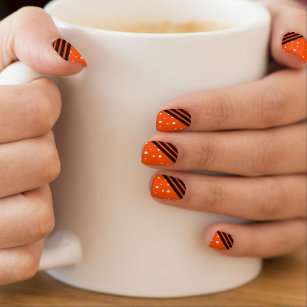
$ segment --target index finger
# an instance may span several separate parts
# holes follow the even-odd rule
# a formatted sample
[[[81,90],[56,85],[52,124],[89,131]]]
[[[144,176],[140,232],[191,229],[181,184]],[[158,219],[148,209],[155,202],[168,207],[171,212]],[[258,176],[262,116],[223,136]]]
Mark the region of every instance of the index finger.
[[[298,71],[292,70],[283,70],[270,75],[263,79],[247,84],[221,89],[194,93],[177,98],[167,104],[164,109],[159,112],[156,121],[156,127],[158,131],[179,131],[185,129],[188,131],[208,131],[238,129],[260,129],[284,125],[296,122],[306,118],[306,76],[303,70]]]

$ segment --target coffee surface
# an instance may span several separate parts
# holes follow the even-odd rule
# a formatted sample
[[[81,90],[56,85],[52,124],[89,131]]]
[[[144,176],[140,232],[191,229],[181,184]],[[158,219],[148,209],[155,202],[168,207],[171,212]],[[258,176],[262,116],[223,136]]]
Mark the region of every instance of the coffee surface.
[[[227,29],[231,28],[231,25],[220,22],[212,21],[201,21],[193,20],[180,23],[164,20],[159,22],[153,23],[145,21],[141,22],[114,22],[104,23],[100,21],[91,21],[75,22],[78,24],[94,28],[124,32],[145,33],[182,33],[205,32]]]

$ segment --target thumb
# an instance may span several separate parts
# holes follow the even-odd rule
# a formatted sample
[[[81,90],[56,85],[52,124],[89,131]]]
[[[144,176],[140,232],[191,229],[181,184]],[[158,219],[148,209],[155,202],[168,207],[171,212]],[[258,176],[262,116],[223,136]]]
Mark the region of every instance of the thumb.
[[[24,7],[0,22],[0,71],[15,60],[20,60],[39,73],[51,75],[70,75],[78,73],[87,65],[84,59],[72,45],[61,38],[61,35],[55,26],[49,14],[40,8],[34,7]]]
[[[275,61],[285,66],[292,68],[299,69],[303,68],[307,58],[307,42],[305,38],[307,33],[306,24],[306,12],[304,8],[287,4],[279,5],[281,4],[272,4],[267,7],[271,12],[273,19],[271,47],[272,55]]]

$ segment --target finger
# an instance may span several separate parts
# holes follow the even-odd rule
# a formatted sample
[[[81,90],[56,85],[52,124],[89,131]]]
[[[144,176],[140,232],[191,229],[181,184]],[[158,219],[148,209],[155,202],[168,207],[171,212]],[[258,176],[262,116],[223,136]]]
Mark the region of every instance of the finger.
[[[0,71],[12,62],[18,59],[22,61],[36,71],[42,74],[55,75],[71,75],[80,72],[86,63],[83,58],[73,46],[62,40],[61,35],[55,26],[50,16],[42,9],[34,7],[24,7],[7,18],[0,23],[0,45],[1,49],[0,58]]]
[[[35,189],[44,185],[52,181],[59,175],[60,169],[60,162],[52,131],[43,136],[31,139],[10,143],[0,145],[0,198]]]
[[[307,58],[307,45],[306,36],[307,32],[306,25],[306,10],[303,8],[295,7],[287,5],[280,5],[272,4],[267,6],[272,14],[273,18],[271,48],[273,57],[276,62],[289,67],[299,69],[303,68]]]
[[[56,85],[49,79],[43,78],[24,85],[8,86],[2,86],[0,90],[1,91],[0,100],[0,112],[1,116],[0,127],[0,144],[39,136],[45,134],[50,131],[60,115],[61,107],[61,95]]]
[[[286,219],[300,217],[306,217],[306,175],[295,175],[285,176],[248,178],[236,177],[212,176],[183,172],[164,172],[159,172],[154,176],[151,182],[150,189],[151,196],[161,203],[190,210],[206,212],[227,215],[253,220],[265,220]]]
[[[298,71],[284,70],[275,73],[261,80],[250,83],[218,90],[205,91],[191,94],[177,98],[167,104],[158,114],[156,122],[156,127],[158,131],[180,131],[184,129],[188,129],[188,131],[205,131],[237,129],[261,129],[269,127],[280,126],[299,121],[306,118],[306,75],[304,71]]]
[[[258,131],[238,131],[216,132],[207,132],[199,133],[195,132],[169,133],[159,133],[153,136],[145,145],[143,149],[142,159],[142,163],[149,166],[163,168],[171,170],[202,170],[249,176],[254,176],[280,174],[297,173],[306,172],[306,122],[294,125]]]
[[[17,247],[8,249],[0,249],[0,286],[3,285],[17,282],[28,279],[34,276],[38,270],[40,258],[43,250],[44,240],[41,240],[30,245],[26,246]]]
[[[31,191],[0,199],[0,249],[9,248],[30,244],[39,240],[45,237],[53,230],[55,221],[54,220],[51,191],[48,185]]]
[[[214,249],[214,250],[219,251],[226,255],[238,257],[244,256],[265,258],[285,255],[306,244],[306,219],[293,219],[291,220],[253,223],[249,224],[239,224],[221,223],[212,225],[206,230],[205,239],[206,244]],[[229,234],[232,238],[234,242],[229,242]]]

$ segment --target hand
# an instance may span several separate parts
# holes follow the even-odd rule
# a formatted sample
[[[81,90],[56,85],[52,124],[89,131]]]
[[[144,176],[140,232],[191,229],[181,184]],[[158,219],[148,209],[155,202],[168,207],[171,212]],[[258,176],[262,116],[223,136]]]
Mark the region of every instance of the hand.
[[[19,281],[32,277],[37,271],[45,237],[50,233],[54,226],[54,218],[51,192],[48,184],[58,176],[60,171],[60,163],[53,135],[52,128],[59,116],[61,108],[61,96],[59,90],[51,80],[43,78],[24,85],[8,86],[0,86],[0,285]],[[52,47],[52,43],[61,36],[48,14],[41,9],[28,7],[18,11],[0,23],[0,71],[16,59],[21,60],[40,73],[54,75],[69,75],[78,73],[83,69],[83,64],[66,61],[59,56]]]
[[[276,5],[270,7],[273,18],[271,49],[273,59],[283,67],[261,80],[247,84],[222,89],[196,93],[178,98],[168,103],[157,116],[157,130],[161,131],[150,138],[143,151],[142,162],[147,165],[163,169],[154,176],[151,187],[151,195],[162,204],[193,210],[229,215],[252,220],[255,222],[246,224],[226,223],[213,224],[207,229],[204,240],[206,244],[230,256],[272,257],[286,254],[305,244],[306,240],[306,77],[305,66],[299,58],[292,54],[282,51],[281,42],[284,34],[291,31],[300,33],[306,38],[306,20],[305,9]],[[190,172],[190,170],[201,170],[232,174],[238,176],[213,176]]]

